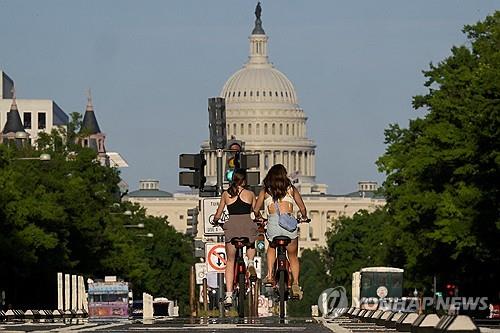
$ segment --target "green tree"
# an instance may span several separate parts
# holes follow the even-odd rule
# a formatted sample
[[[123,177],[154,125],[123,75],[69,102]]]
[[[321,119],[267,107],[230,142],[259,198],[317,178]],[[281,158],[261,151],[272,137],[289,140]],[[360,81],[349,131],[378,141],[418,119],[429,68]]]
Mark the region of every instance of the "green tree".
[[[429,291],[434,274],[442,284],[452,280],[457,283],[462,294],[476,295],[489,295],[498,292],[500,257],[499,181],[500,169],[499,138],[500,120],[500,12],[496,12],[483,21],[473,25],[465,26],[464,31],[469,41],[468,46],[453,47],[449,57],[425,71],[427,94],[414,97],[413,104],[416,109],[424,109],[426,113],[423,117],[410,121],[408,129],[392,124],[386,131],[387,151],[378,161],[379,169],[388,175],[384,184],[388,202],[387,207],[398,233],[393,235],[393,241],[403,252],[406,272],[413,280],[424,282]]]
[[[392,237],[396,232],[392,224],[392,220],[385,209],[381,208],[372,213],[365,211],[361,211],[357,213],[352,217],[341,217],[337,223],[337,227],[328,231],[327,235],[327,246],[323,256],[329,271],[331,287],[338,286],[344,286],[349,297],[351,294],[352,274],[364,267],[381,266],[399,266],[402,262],[399,249],[392,244]]]
[[[115,274],[131,282],[137,295],[143,291],[179,300],[182,305],[187,303],[187,288],[189,269],[192,259],[191,241],[168,224],[166,218],[155,218],[146,216],[144,210],[127,203],[120,203],[116,195],[120,179],[118,170],[103,166],[99,163],[95,151],[68,142],[59,130],[42,136],[37,143],[39,151],[30,146],[19,148],[0,144],[0,290],[6,290],[7,302],[21,308],[54,308],[56,304],[56,272],[62,272],[83,275],[87,277],[102,278],[106,275]],[[144,233],[151,232],[155,235],[152,239],[140,237],[135,230],[124,228],[125,224],[145,223]],[[39,156],[42,152],[51,154],[51,161],[21,160],[17,158]],[[69,127],[74,134],[78,131],[78,124]],[[132,217],[124,214],[125,210],[132,210]]]
[[[330,281],[322,251],[317,249],[313,250],[306,249],[301,254],[300,261],[301,275],[300,279],[302,288],[304,295],[302,300],[288,302],[288,310],[291,316],[298,317],[307,317],[311,315],[311,306],[316,305],[321,292],[331,286]]]

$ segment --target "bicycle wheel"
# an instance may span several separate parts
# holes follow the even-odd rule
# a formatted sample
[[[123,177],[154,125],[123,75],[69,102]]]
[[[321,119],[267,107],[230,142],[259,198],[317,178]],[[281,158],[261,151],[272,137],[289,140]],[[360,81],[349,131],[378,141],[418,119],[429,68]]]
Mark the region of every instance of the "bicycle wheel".
[[[239,274],[238,275],[238,290],[239,288],[238,297],[238,313],[239,317],[243,318],[244,317],[245,299],[245,293],[246,289],[245,282],[245,275],[241,273]]]
[[[279,281],[278,285],[279,291],[279,314],[280,318],[284,318],[285,314],[285,292],[286,288],[285,283],[285,271],[281,270],[279,273]]]

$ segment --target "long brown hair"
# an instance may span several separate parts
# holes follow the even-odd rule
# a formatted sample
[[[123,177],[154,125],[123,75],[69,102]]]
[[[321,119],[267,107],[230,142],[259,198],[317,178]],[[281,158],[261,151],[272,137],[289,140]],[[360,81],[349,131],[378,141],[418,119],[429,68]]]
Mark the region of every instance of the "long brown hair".
[[[281,199],[285,197],[290,186],[292,185],[290,180],[287,175],[287,171],[285,167],[281,164],[276,164],[271,167],[263,181],[264,187],[266,192],[275,200]]]
[[[231,197],[238,195],[238,186],[244,187],[247,183],[247,175],[246,170],[242,169],[235,169],[233,173],[232,180],[230,186],[227,191]]]

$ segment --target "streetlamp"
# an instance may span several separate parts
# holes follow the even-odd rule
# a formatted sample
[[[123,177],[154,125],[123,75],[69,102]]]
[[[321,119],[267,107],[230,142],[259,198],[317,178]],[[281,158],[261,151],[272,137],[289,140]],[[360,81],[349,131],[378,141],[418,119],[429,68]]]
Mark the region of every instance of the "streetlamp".
[[[29,157],[15,158],[12,159],[16,160],[35,160],[46,161],[50,161],[51,159],[51,155],[46,153],[42,153],[39,157]]]
[[[144,226],[144,223],[140,223],[136,224],[132,224],[124,225],[125,228],[142,228],[140,229],[144,228],[145,224]]]
[[[154,234],[152,233],[149,233],[145,234],[138,234],[134,236],[141,237],[145,237],[150,238],[154,237]]]

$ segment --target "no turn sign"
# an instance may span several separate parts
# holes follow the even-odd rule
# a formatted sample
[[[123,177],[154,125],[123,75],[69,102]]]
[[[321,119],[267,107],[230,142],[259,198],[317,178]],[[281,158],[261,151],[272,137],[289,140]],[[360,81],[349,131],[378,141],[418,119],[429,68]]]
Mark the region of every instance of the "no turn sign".
[[[227,260],[225,250],[225,243],[206,243],[206,253],[207,271],[224,272],[226,265]]]

